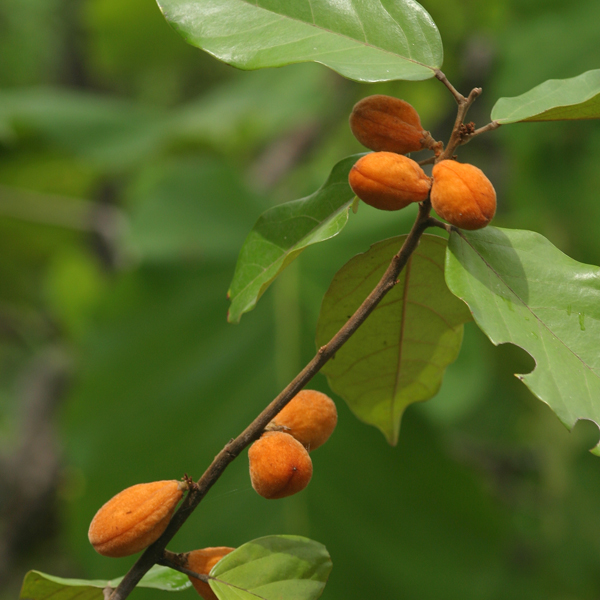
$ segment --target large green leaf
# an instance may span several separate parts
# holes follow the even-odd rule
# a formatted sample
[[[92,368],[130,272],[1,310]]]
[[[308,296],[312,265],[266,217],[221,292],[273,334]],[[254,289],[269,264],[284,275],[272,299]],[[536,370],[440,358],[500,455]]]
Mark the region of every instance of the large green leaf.
[[[217,563],[210,573],[210,586],[221,600],[257,599],[276,600],[283,598],[290,600],[314,600],[321,595],[332,567],[330,556],[323,545],[309,539],[297,536],[269,536],[254,540],[243,545]]]
[[[351,338],[323,368],[332,389],[344,399],[358,418],[379,428],[391,444],[397,443],[402,414],[409,404],[429,399],[437,393],[446,367],[456,359],[462,342],[463,326],[470,318],[467,308],[449,292],[443,276],[446,241],[438,236],[424,235],[418,248],[399,277],[399,281]],[[323,301],[316,334],[317,347],[327,343],[354,312],[376,285],[394,255],[400,248],[406,236],[400,236],[377,243],[367,252],[353,258],[335,276]]]
[[[115,589],[123,577],[112,580],[93,580],[67,579],[53,576],[36,571],[29,571],[25,577],[19,598],[23,600],[45,600],[51,598],[57,600],[104,600],[103,589],[109,586]],[[188,576],[163,566],[155,566],[142,578],[137,587],[151,588],[168,591],[181,591],[191,586]]]
[[[346,77],[359,81],[420,80],[432,77],[435,69],[441,67],[443,56],[442,43],[436,26],[428,13],[415,0],[389,0],[356,3],[322,0],[317,3],[306,0],[255,0],[158,0],[158,4],[169,22],[191,44],[234,66],[244,69],[256,69],[312,61],[324,64]]]
[[[531,232],[489,227],[481,231],[452,233],[447,253],[446,278],[451,291],[468,304],[478,325],[494,344],[509,342],[524,348],[536,360],[536,367],[530,374],[518,376],[539,399],[547,403],[570,430],[580,418],[600,424],[600,271],[598,267],[581,264],[562,253],[541,235]],[[593,452],[600,455],[600,448],[596,447]]]
[[[588,71],[576,77],[560,80],[548,80],[519,96],[510,98],[499,98],[492,110],[491,119],[502,124],[529,121],[571,120],[594,119],[600,118],[600,69]]]
[[[258,300],[277,276],[308,246],[331,238],[341,231],[347,222],[349,209],[355,195],[348,184],[348,174],[359,155],[346,158],[335,165],[328,179],[322,187],[310,196],[274,207],[266,211],[258,220],[242,246],[228,295],[231,301],[228,317],[229,322],[239,322],[242,314],[254,308]]]

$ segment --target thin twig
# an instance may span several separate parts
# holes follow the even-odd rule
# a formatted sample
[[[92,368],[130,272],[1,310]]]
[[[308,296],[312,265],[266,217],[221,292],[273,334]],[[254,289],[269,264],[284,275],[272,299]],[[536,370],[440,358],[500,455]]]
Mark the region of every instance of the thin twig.
[[[206,574],[197,573],[182,566],[178,558],[180,555],[173,553],[165,549],[163,558],[158,560],[157,564],[168,567],[172,569],[180,572],[190,577],[196,578],[208,584],[209,578]]]
[[[486,125],[477,129],[471,134],[468,137],[463,143],[467,143],[469,141],[473,138],[485,132],[494,130],[500,127],[502,124],[496,121],[492,121]]]
[[[465,138],[462,125],[463,125],[465,118],[470,107],[482,92],[482,88],[473,88],[467,98],[461,96],[462,100],[459,103],[456,119],[450,139],[444,151],[436,158],[436,163],[446,159],[452,158],[453,154],[457,147],[464,143]]]
[[[464,96],[457,91],[452,85],[442,71],[438,69],[435,72],[435,77],[439,80],[448,88],[455,98],[457,103],[460,106],[465,100]]]
[[[450,234],[452,230],[452,226],[439,220],[434,217],[430,216],[428,220],[429,226],[433,227],[437,227],[446,230]]]
[[[419,160],[418,165],[423,166],[423,165],[432,164],[435,162],[436,158],[436,156],[432,156],[428,158],[420,161]]]
[[[260,414],[239,436],[225,445],[199,480],[196,487],[190,490],[180,507],[171,520],[167,528],[158,540],[148,547],[126,575],[109,600],[125,600],[146,572],[155,564],[164,559],[164,551],[166,544],[170,541],[227,467],[250,443],[259,438],[267,425],[282,409],[314,376],[336,353],[373,311],[382,299],[394,286],[400,273],[417,247],[422,235],[430,224],[429,217],[431,206],[428,200],[419,205],[419,212],[411,230],[400,250],[394,257],[377,285],[357,310],[327,344],[321,347],[313,358],[297,376]]]

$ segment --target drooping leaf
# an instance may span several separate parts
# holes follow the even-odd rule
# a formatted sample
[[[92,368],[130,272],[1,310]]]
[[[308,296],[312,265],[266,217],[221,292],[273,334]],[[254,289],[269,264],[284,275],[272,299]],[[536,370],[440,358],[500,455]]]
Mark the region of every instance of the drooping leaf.
[[[57,600],[104,600],[103,589],[109,586],[114,590],[123,578],[111,580],[89,580],[60,578],[37,571],[29,571],[25,577],[19,598],[23,600],[45,600],[50,598]],[[152,588],[167,591],[181,591],[191,586],[187,576],[169,568],[161,566],[153,566],[138,583],[138,587]]]
[[[166,18],[189,43],[203,49],[221,60],[236,67],[249,70],[312,61],[324,64],[344,76],[358,81],[421,80],[434,76],[435,69],[441,67],[443,56],[442,44],[436,25],[422,6],[413,0],[388,0],[384,2],[353,3],[324,0],[318,3],[302,0],[259,0],[252,2],[245,0],[157,0]]]
[[[291,600],[314,600],[321,595],[332,567],[331,559],[325,547],[321,544],[303,537],[282,535],[263,537],[244,544],[218,562],[210,573],[210,586],[221,600],[257,599],[276,600],[283,598]]]
[[[491,118],[501,124],[534,121],[600,119],[600,69],[586,72],[576,77],[560,80],[548,80],[519,96],[510,98],[500,98],[492,109]]]
[[[349,209],[355,196],[348,183],[348,173],[359,156],[354,155],[342,160],[334,166],[329,177],[323,186],[310,196],[274,207],[266,211],[258,220],[242,246],[228,295],[231,301],[228,317],[229,322],[239,322],[242,314],[254,308],[258,300],[277,276],[308,246],[331,238],[341,231],[347,222]]]
[[[429,399],[437,393],[446,367],[456,359],[462,341],[463,324],[471,319],[467,307],[450,293],[444,280],[444,260],[446,241],[438,236],[424,235],[419,246],[400,275],[398,284],[390,291],[358,330],[322,369],[328,379],[330,387],[345,400],[358,418],[379,428],[391,445],[397,443],[402,414],[409,404]],[[365,253],[352,258],[335,276],[322,304],[316,335],[317,347],[326,344],[354,312],[376,285],[392,258],[399,250],[406,236],[399,236],[375,244]]]
[[[509,342],[524,348],[536,361],[536,367],[530,374],[518,376],[539,399],[547,403],[570,430],[580,418],[600,423],[600,268],[582,264],[566,256],[541,235],[533,232],[488,227],[484,231],[451,233],[447,255],[446,278],[451,291],[468,304],[478,325],[495,345]],[[600,455],[600,448],[596,447],[593,452]]]

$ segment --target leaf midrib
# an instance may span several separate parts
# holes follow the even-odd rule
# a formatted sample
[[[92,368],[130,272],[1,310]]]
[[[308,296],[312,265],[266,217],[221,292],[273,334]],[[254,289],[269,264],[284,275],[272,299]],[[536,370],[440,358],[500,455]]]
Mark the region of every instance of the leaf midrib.
[[[408,57],[397,54],[389,50],[373,45],[366,40],[366,33],[364,42],[345,34],[316,24],[315,22],[311,23],[264,8],[258,5],[258,1],[254,3],[247,0],[237,0],[237,1],[256,8],[270,14],[276,15],[282,19],[310,26],[321,31],[347,39],[364,46],[406,61],[423,67],[435,72],[437,68]],[[398,24],[403,33],[407,37],[404,28]],[[363,22],[359,19],[362,31],[364,30]],[[431,46],[428,42],[428,46],[431,51]],[[311,6],[311,14],[312,12],[312,4]],[[397,24],[398,22],[394,19]]]
[[[580,361],[582,365],[592,373],[596,377],[600,379],[600,374],[597,373],[573,350],[557,335],[550,328],[511,287],[501,276],[491,264],[487,262],[483,256],[479,252],[463,234],[459,230],[458,234],[462,240],[466,242],[472,250],[486,266],[520,303],[525,307],[541,326],[574,356]]]

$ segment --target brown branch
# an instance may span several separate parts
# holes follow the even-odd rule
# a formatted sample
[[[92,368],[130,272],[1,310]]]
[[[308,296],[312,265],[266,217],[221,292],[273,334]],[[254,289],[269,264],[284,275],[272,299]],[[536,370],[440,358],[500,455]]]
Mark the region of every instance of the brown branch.
[[[458,107],[457,114],[451,136],[445,149],[436,159],[436,163],[446,159],[452,158],[453,154],[457,147],[464,143],[466,138],[463,125],[469,108],[482,92],[482,88],[474,88],[466,99],[461,96],[462,100],[458,101],[459,106]]]
[[[152,566],[165,558],[165,546],[170,541],[227,467],[250,443],[259,438],[267,425],[282,409],[319,371],[328,360],[333,357],[336,353],[373,311],[382,299],[394,286],[400,273],[417,247],[423,233],[431,224],[429,217],[431,206],[428,200],[419,205],[419,212],[411,230],[400,250],[394,257],[377,285],[357,310],[327,344],[321,347],[313,358],[297,376],[261,413],[239,436],[225,445],[199,480],[196,486],[189,491],[182,504],[171,520],[166,530],[158,540],[148,547],[127,574],[111,596],[109,600],[125,600],[143,576]]]
[[[481,134],[498,128],[501,124],[494,120],[485,126],[475,129],[473,122],[465,126],[464,123],[467,112],[472,104],[482,93],[482,88],[476,88],[472,89],[467,99],[455,89],[442,71],[436,70],[435,75],[449,90],[454,97],[458,105],[458,109],[456,118],[450,139],[445,150],[437,155],[435,159],[436,164],[442,160],[451,159],[456,148],[467,143],[475,137]]]

